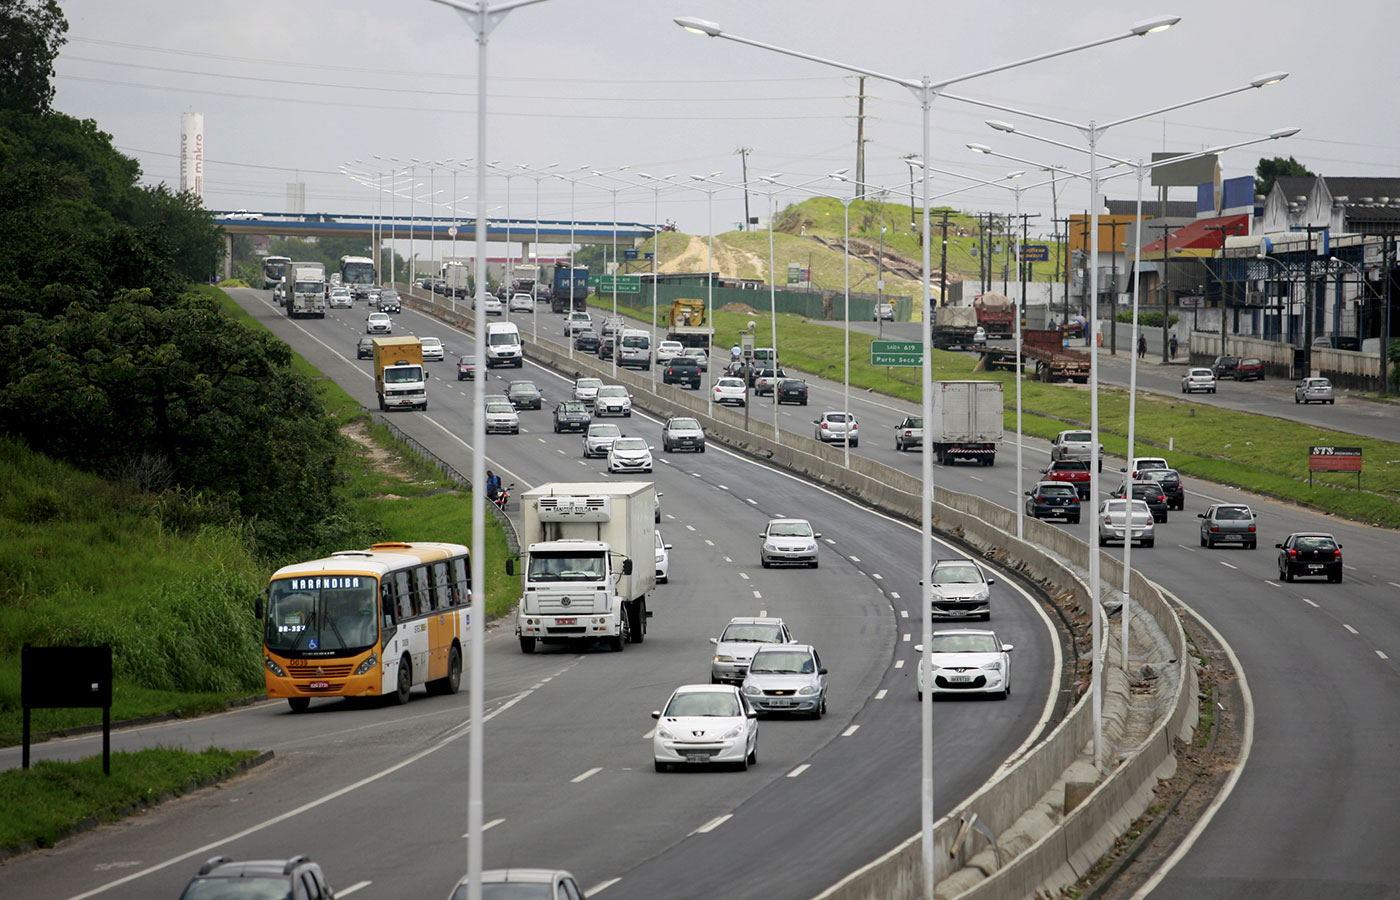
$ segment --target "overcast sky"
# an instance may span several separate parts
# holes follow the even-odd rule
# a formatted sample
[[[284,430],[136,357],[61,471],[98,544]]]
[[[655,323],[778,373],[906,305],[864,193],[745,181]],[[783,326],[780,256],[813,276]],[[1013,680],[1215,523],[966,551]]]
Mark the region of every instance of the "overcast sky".
[[[1251,173],[1260,155],[1291,155],[1321,175],[1400,176],[1400,118],[1394,114],[1393,4],[1375,0],[1242,2],[1219,0],[1066,0],[1060,3],[809,0],[548,0],[510,13],[489,38],[488,157],[505,166],[558,164],[552,171],[629,167],[624,177],[709,174],[740,181],[739,146],[750,147],[749,175],[780,173],[792,183],[855,167],[858,81],[831,67],[681,30],[672,18],[688,15],[714,20],[729,32],[903,77],[943,79],[1126,31],[1134,22],[1167,13],[1183,17],[1176,28],[959,84],[961,94],[1074,122],[1111,121],[1229,89],[1271,70],[1291,73],[1284,82],[1110,130],[1099,149],[1134,159],[1157,150],[1194,151],[1297,125],[1304,130],[1295,138],[1230,152],[1222,158],[1225,178]],[[148,182],[178,185],[180,114],[192,110],[204,114],[206,156],[205,205],[214,209],[282,210],[287,181],[305,181],[308,212],[369,213],[377,208],[376,194],[338,172],[343,163],[366,172],[388,171],[398,160],[465,160],[475,154],[477,49],[473,32],[456,11],[429,0],[59,0],[71,27],[56,66],[56,109],[97,122],[121,150],[139,159]],[[1029,167],[971,153],[969,141],[1044,164],[1084,169],[1084,155],[987,128],[988,117],[1079,146],[1084,140],[1074,129],[940,99],[933,105],[932,158],[937,167],[988,179]],[[866,84],[866,181],[893,187],[909,180],[902,156],[921,150],[919,106],[907,88],[871,79]],[[662,194],[660,216],[693,233],[707,233],[705,194],[680,190]],[[443,214],[478,209],[473,176],[465,169],[453,180],[444,164],[432,179]],[[611,221],[614,183],[596,177],[576,187],[576,217]],[[985,186],[946,201],[966,210],[1013,211],[1012,192]],[[570,218],[570,185],[552,178],[539,184],[541,217]],[[618,219],[652,221],[653,192],[632,188],[619,194]],[[742,193],[727,190],[713,201],[716,232],[734,228],[743,216]],[[536,182],[516,176],[510,182],[510,214],[533,215]],[[1023,192],[1022,211],[1044,213],[1036,226],[1049,233],[1050,188]],[[1060,214],[1088,207],[1088,185],[1080,181],[1061,190]],[[492,178],[486,208],[504,215],[505,178]],[[1109,197],[1131,198],[1135,189],[1128,179],[1113,182]],[[934,194],[969,184],[938,175]],[[428,193],[429,172],[418,167],[419,193]],[[1045,177],[1032,169],[1020,184]]]

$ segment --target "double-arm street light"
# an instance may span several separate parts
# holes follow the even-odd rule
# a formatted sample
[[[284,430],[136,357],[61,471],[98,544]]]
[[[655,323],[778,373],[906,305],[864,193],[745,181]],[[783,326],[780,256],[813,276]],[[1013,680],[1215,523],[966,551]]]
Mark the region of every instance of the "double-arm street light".
[[[566,181],[570,184],[570,232],[569,249],[570,283],[568,308],[566,314],[573,311],[574,277],[572,273],[575,260],[575,236],[576,228],[575,197],[577,184],[590,176],[575,176],[580,172],[591,172],[592,166],[584,165],[563,173],[552,173],[550,177]],[[574,359],[574,342],[571,336],[566,342],[570,359]]]
[[[615,186],[606,189],[612,193],[613,228],[612,241],[614,271],[611,276],[613,309],[612,307],[612,317],[616,320],[618,313],[617,286],[620,266],[617,260],[617,233],[618,227],[617,204],[617,195],[622,188]],[[631,166],[625,165],[612,170],[591,170],[592,176],[612,180],[626,186],[634,186],[634,183],[617,177],[615,173],[628,170]],[[618,359],[621,353],[623,337],[622,328],[618,328],[615,334],[611,356],[613,377],[617,377]]]
[[[1133,37],[1139,37],[1166,29],[1178,22],[1180,17],[1161,17],[1137,23],[1126,32],[940,80],[925,75],[918,78],[897,76],[724,32],[718,23],[686,16],[675,20],[678,25],[696,34],[725,39],[897,84],[911,90],[921,106],[921,160],[931,160],[931,105],[935,97],[946,92],[949,85]],[[921,855],[925,875],[923,887],[925,900],[932,900],[934,892],[932,714],[932,691],[928,691],[922,708],[921,725],[922,754],[921,791]],[[923,212],[922,234],[922,303],[926,306],[922,321],[923,363],[921,385],[924,422],[932,422],[932,383],[927,354],[931,339],[931,317],[926,309],[931,295],[929,198],[931,177],[925,168],[922,179]],[[921,578],[927,582],[932,568],[932,498],[934,490],[930,442],[925,441],[921,450]],[[924,652],[920,663],[926,671],[930,663],[932,584],[926,584],[921,592]]]
[[[538,317],[535,299],[542,277],[539,255],[540,234],[539,230],[540,210],[540,186],[542,181],[553,176],[550,170],[558,167],[559,163],[553,163],[540,167],[532,167],[523,163],[516,166],[521,175],[534,181],[536,186],[534,215],[535,225],[535,239],[532,245],[536,272],[536,282],[531,291],[532,327],[532,341],[538,342]],[[504,314],[508,321],[510,317],[509,302],[512,298],[508,295]]]

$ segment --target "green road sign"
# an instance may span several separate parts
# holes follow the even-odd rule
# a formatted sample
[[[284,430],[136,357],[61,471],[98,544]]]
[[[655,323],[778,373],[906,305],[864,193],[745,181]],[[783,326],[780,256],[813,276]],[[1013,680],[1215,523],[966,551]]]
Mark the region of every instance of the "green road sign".
[[[916,367],[920,366],[923,358],[921,343],[916,341],[902,341],[876,340],[871,343],[871,365],[876,366],[893,366]]]
[[[597,279],[597,286],[596,290],[598,294],[610,294],[614,292],[621,294],[636,294],[641,292],[641,275],[621,275],[617,276],[599,275]]]

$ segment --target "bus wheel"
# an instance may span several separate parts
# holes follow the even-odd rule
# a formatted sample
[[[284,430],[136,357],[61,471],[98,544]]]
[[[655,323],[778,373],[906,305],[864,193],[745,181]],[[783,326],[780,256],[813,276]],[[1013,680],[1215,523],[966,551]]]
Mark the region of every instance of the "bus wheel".
[[[443,678],[428,683],[429,692],[436,695],[453,695],[457,693],[460,687],[462,664],[460,650],[455,645],[450,648],[448,664],[448,674]]]
[[[292,697],[287,699],[292,713],[300,713],[304,712],[309,708],[310,698],[304,697]]]
[[[391,697],[395,705],[403,705],[408,702],[412,685],[412,671],[410,658],[405,655],[401,660],[398,668],[397,689]]]

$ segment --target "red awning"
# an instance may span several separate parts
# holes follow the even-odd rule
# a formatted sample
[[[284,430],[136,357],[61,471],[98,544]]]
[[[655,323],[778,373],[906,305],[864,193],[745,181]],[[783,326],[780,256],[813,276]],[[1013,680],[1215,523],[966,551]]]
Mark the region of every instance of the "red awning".
[[[1174,253],[1178,251],[1197,251],[1194,255],[1211,255],[1210,251],[1223,249],[1225,235],[1248,235],[1250,225],[1250,213],[1195,220],[1167,236],[1167,249]],[[1144,259],[1152,257],[1161,258],[1163,251],[1163,241],[1159,240],[1143,247],[1141,253]]]

